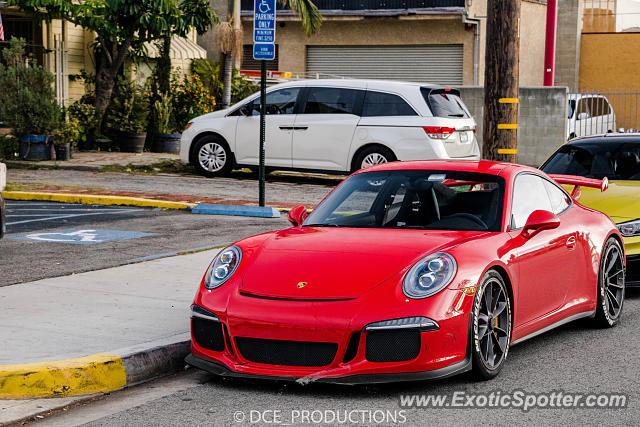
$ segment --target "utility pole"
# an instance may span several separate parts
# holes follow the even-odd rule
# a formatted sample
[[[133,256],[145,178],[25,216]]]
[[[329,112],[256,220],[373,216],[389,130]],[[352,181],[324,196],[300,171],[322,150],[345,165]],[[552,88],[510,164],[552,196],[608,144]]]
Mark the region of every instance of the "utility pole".
[[[483,144],[483,159],[492,160],[515,162],[517,158],[517,141],[519,90],[519,48],[520,40],[519,33],[521,0],[488,0],[487,9],[487,24],[484,93]]]

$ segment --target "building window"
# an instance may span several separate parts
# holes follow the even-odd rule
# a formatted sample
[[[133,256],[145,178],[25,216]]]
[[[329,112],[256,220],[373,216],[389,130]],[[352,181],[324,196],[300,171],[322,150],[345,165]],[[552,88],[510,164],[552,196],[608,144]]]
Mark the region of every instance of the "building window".
[[[241,70],[260,70],[260,60],[255,60],[253,57],[253,44],[243,45],[243,54],[241,66]],[[277,44],[275,47],[275,56],[274,60],[266,61],[266,69],[269,71],[278,71],[279,55],[279,47]]]

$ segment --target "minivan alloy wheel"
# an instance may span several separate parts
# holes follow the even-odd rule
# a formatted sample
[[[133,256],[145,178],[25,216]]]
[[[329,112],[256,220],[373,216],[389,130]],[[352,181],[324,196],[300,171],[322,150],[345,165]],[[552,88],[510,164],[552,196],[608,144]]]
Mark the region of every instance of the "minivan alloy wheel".
[[[212,172],[216,172],[222,169],[225,165],[227,161],[227,156],[223,147],[215,142],[210,142],[203,145],[198,152],[198,160],[203,169]]]
[[[367,155],[363,160],[361,166],[363,168],[378,164],[387,163],[388,159],[380,153],[375,152]]]

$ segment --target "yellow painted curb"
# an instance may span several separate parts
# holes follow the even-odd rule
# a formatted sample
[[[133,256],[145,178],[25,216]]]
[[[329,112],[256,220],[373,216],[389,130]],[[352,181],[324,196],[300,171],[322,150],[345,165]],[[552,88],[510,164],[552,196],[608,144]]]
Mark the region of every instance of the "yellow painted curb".
[[[26,200],[49,201],[67,203],[92,204],[109,205],[125,205],[147,207],[153,207],[167,209],[189,209],[198,205],[194,203],[177,202],[122,196],[100,195],[73,194],[61,193],[37,192],[13,191],[4,191],[1,196],[8,200]]]
[[[124,366],[120,356],[100,353],[79,358],[58,361],[11,365],[0,365],[0,399],[18,399],[53,396],[67,396],[112,391],[124,387],[126,383],[126,375]]]

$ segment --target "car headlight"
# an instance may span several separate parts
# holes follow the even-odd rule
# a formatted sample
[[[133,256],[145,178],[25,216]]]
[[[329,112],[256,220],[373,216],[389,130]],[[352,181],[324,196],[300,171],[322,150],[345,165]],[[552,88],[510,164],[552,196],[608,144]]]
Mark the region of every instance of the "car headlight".
[[[242,257],[242,252],[240,248],[236,246],[232,246],[223,250],[217,255],[206,274],[204,284],[207,289],[213,289],[219,287],[229,279],[237,269]]]
[[[635,220],[623,223],[617,224],[618,229],[623,236],[627,237],[636,236],[640,235],[640,219]]]
[[[403,282],[403,291],[406,296],[410,298],[417,299],[427,298],[439,292],[447,286],[453,279],[457,270],[457,265],[455,260],[449,253],[439,252],[430,255],[422,259],[414,265],[406,275]]]

